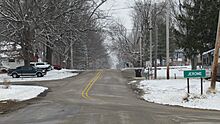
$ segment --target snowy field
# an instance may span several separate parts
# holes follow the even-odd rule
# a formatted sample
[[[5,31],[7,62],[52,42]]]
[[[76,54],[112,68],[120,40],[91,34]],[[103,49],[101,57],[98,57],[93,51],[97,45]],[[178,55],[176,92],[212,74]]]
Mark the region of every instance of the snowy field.
[[[188,101],[184,100],[185,97],[186,99],[187,93],[187,86],[186,79],[174,79],[172,80],[147,80],[141,81],[139,85],[138,84],[138,88],[143,89],[144,92],[143,99],[150,102],[168,105],[176,105],[184,107],[195,108],[205,109],[216,110],[220,110],[220,91],[219,91],[215,94],[210,94],[206,92],[208,89],[210,85],[210,81],[204,80],[203,83],[204,86],[203,95],[201,95],[200,88],[201,86],[200,79],[190,79],[190,92],[189,96]],[[218,90],[220,89],[220,83],[218,82],[217,81],[216,88]]]
[[[0,74],[0,82],[3,82],[5,80],[12,82],[16,82],[31,81],[41,81],[56,80],[63,79],[69,77],[75,76],[78,74],[76,73],[72,73],[68,70],[64,69],[60,70],[52,70],[48,72],[47,73],[44,77],[36,77],[32,76],[28,77],[12,78],[13,77],[6,75],[8,74]]]
[[[0,85],[0,101],[9,100],[22,101],[34,98],[38,96],[41,93],[48,89],[49,88],[38,86],[34,86],[16,85],[10,85],[8,89],[4,89],[5,85]],[[56,80],[63,79],[69,77],[75,76],[78,74],[76,73],[72,73],[70,72],[74,70],[69,70],[64,69],[60,70],[52,70],[47,73],[44,77],[35,77],[31,76],[29,77],[11,78],[13,77],[6,75],[8,74],[0,74],[0,82],[2,82],[5,80],[13,83],[14,82],[21,82],[28,81],[26,82],[35,81],[39,81]]]
[[[9,100],[22,101],[34,98],[36,97],[41,93],[48,89],[49,88],[38,86],[26,86],[12,85],[7,89],[4,88],[4,85],[0,85],[0,101]]]

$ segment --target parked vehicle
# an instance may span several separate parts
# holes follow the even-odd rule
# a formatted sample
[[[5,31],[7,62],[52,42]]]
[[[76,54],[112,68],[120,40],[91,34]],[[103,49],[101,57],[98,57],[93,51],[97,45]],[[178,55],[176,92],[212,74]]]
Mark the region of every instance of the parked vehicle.
[[[35,63],[31,62],[30,65],[35,67],[38,68],[43,69],[47,71],[52,69],[50,64],[48,64],[45,62],[37,62]]]
[[[46,75],[46,71],[42,69],[37,68],[32,66],[21,66],[19,67],[15,68],[17,69],[9,69],[8,71],[8,75],[13,77],[14,78],[19,78],[21,76],[31,76],[44,77],[42,76]]]
[[[10,69],[9,68],[4,66],[0,66],[0,73],[8,73],[6,72]]]
[[[53,69],[60,70],[62,69],[61,65],[53,65]]]

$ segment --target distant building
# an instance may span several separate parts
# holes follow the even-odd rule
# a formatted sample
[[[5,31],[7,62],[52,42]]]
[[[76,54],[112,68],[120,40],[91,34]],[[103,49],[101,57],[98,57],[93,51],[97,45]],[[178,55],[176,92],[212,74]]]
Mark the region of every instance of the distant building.
[[[19,45],[15,45],[13,42],[9,42],[3,41],[4,42],[0,42],[0,64],[3,66],[10,68],[16,68],[18,66],[24,65],[24,63],[23,58],[22,60],[19,54],[19,52],[21,48]]]
[[[24,65],[24,61],[22,59],[10,58],[0,58],[1,65],[5,67],[13,69],[19,66],[23,66]]]
[[[179,66],[188,65],[189,63],[186,57],[185,57],[183,49],[177,49],[179,50],[175,50],[173,54],[172,65],[177,66]]]

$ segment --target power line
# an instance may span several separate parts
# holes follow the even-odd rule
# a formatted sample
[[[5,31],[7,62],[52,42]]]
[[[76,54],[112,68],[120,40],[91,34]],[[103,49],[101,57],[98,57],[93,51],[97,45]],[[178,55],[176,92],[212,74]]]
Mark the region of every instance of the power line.
[[[115,11],[124,10],[133,9],[133,7],[126,7],[124,8],[117,8],[113,9],[101,10],[99,11]]]
[[[100,10],[103,11],[113,11],[122,10],[129,9],[133,9],[135,7],[126,7],[122,8],[118,8],[105,10]]]
[[[136,5],[128,7],[116,8],[105,10],[100,10],[103,11],[116,11],[120,10],[133,9],[136,7],[141,7],[150,6],[147,4],[143,5]],[[163,2],[158,2],[161,3],[165,3]],[[152,3],[151,5],[153,5]]]
[[[136,7],[143,7],[147,5],[139,5],[137,6],[133,6],[127,7],[117,8],[105,10],[100,10],[103,11],[114,11],[121,10],[130,9],[134,9]]]

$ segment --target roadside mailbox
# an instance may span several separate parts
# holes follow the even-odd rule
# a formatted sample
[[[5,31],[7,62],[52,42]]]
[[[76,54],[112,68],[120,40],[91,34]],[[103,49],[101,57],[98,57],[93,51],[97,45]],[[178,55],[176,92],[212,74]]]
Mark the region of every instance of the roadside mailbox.
[[[185,71],[184,72],[184,78],[187,78],[187,92],[190,93],[189,88],[189,78],[201,78],[201,94],[203,94],[203,78],[207,77],[206,76],[206,70],[187,70]]]

